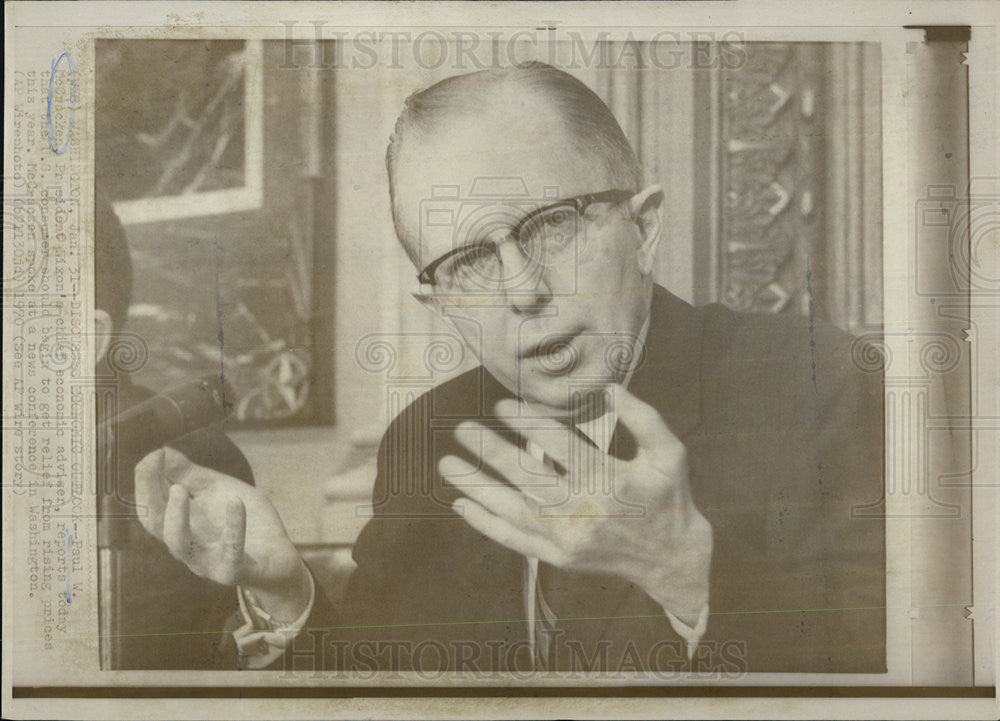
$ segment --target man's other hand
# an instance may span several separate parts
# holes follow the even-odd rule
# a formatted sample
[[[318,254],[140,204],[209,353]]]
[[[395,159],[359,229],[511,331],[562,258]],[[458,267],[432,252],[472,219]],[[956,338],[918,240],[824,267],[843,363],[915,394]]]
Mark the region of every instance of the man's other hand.
[[[445,456],[439,463],[440,473],[467,496],[455,502],[455,510],[484,535],[518,552],[571,571],[613,574],[637,584],[662,606],[691,626],[708,601],[710,563],[713,543],[711,526],[694,504],[690,490],[685,448],[655,409],[636,398],[621,386],[613,387],[613,402],[620,421],[635,437],[639,452],[630,461],[620,460],[591,445],[558,421],[539,418],[529,407],[509,399],[496,405],[496,415],[559,465],[546,464],[489,428],[473,422],[463,422],[456,431],[456,439],[481,461],[477,467],[455,456]],[[487,466],[511,484],[502,483],[486,472]]]
[[[267,612],[277,618],[296,619],[309,603],[310,584],[307,571],[298,552],[290,540],[276,511],[260,490],[219,472],[194,464],[182,452],[166,447],[149,454],[135,468],[135,486],[140,522],[147,531],[165,544],[171,553],[197,575],[225,585],[241,585],[254,592]]]

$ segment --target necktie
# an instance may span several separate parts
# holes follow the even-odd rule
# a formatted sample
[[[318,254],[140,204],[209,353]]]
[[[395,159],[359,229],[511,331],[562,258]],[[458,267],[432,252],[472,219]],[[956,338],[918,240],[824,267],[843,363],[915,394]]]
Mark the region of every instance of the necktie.
[[[533,622],[532,626],[534,654],[533,662],[536,670],[544,670],[552,668],[553,654],[555,648],[558,618],[545,599],[541,583],[538,576],[541,564],[536,558],[526,558],[526,577],[529,588],[534,590],[534,599],[533,612],[531,616]]]
[[[526,579],[528,587],[534,590],[534,605],[529,617],[533,619],[534,661],[536,670],[551,670],[555,669],[560,617],[549,601],[565,614],[573,605],[571,599],[573,588],[571,574],[532,558],[526,558]],[[571,466],[581,467],[589,465],[590,455],[602,452],[591,439],[574,426],[568,426],[573,436],[570,444]],[[529,441],[528,450],[533,456],[542,458],[547,465],[553,465],[549,457]],[[578,493],[586,489],[574,488],[572,492]]]

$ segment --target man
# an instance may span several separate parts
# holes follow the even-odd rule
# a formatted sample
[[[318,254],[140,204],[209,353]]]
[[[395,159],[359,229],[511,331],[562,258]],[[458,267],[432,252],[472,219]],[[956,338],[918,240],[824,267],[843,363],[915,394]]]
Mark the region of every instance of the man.
[[[234,606],[231,590],[212,581],[197,577],[139,525],[147,509],[136,506],[133,471],[137,458],[130,457],[129,449],[116,447],[111,437],[99,433],[97,446],[102,515],[100,519],[102,566],[102,608],[112,625],[102,629],[102,647],[106,649],[112,669],[204,669],[225,667],[228,659],[225,649],[226,625]],[[125,323],[131,298],[132,266],[125,233],[110,203],[99,194],[95,218],[95,321],[98,388],[110,389],[114,404],[97,403],[97,420],[99,429],[106,419],[155,395],[153,391],[138,385],[115,363],[115,340]],[[244,456],[224,434],[216,430],[200,430],[172,444],[194,462],[224,472],[252,486],[253,474]]]
[[[849,363],[849,338],[835,329],[790,318],[741,316],[716,305],[696,310],[651,282],[662,225],[662,190],[642,186],[635,155],[607,106],[578,80],[545,64],[534,64],[451,77],[408,99],[387,153],[394,224],[422,284],[418,298],[452,325],[483,365],[423,395],[390,424],[380,448],[373,517],[353,549],[358,566],[338,614],[322,600],[269,505],[256,494],[171,452],[147,457],[138,477],[164,520],[147,526],[197,572],[240,586],[247,624],[239,641],[247,666],[486,670],[569,670],[884,671],[884,526],[880,521],[852,518],[851,508],[876,501],[881,493],[881,398],[878,377],[860,375]],[[443,188],[460,201],[449,215],[425,212]]]

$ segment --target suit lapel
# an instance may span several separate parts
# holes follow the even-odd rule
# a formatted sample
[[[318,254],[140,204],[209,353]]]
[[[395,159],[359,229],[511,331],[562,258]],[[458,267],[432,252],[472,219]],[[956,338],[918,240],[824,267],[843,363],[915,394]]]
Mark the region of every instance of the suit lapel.
[[[700,381],[703,316],[702,312],[655,285],[649,328],[643,355],[630,383],[629,390],[640,399],[656,408],[661,414],[673,433],[683,439],[700,421]],[[618,424],[616,435],[623,428]]]

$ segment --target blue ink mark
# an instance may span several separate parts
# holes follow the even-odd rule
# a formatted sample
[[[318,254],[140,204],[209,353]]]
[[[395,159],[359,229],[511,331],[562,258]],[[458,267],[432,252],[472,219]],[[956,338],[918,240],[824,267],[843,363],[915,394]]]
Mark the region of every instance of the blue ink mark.
[[[77,77],[75,65],[68,52],[64,52],[59,58],[52,62],[47,97],[47,110],[48,140],[51,151],[57,155],[63,155],[68,148],[71,138],[74,115],[77,103]],[[65,139],[62,145],[57,149],[54,140],[55,133],[52,115],[52,104],[55,80],[57,76],[59,67],[64,58],[69,69],[71,80],[71,100],[69,116]]]
[[[952,157],[952,153],[948,152],[949,153],[945,153],[946,160],[947,159],[951,159]]]
[[[73,536],[67,532],[67,545],[66,578],[66,603],[70,605],[72,601],[71,580],[72,556],[72,548]]]

